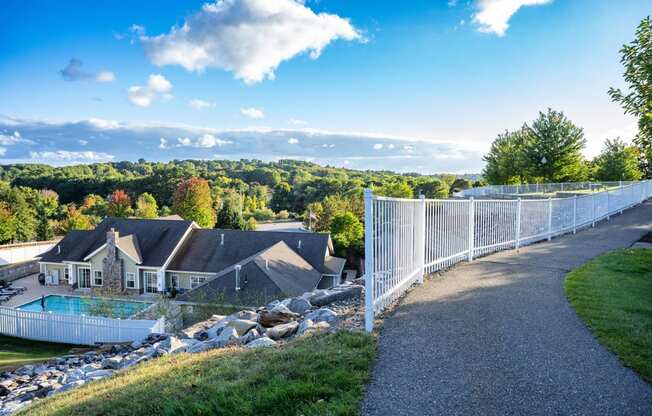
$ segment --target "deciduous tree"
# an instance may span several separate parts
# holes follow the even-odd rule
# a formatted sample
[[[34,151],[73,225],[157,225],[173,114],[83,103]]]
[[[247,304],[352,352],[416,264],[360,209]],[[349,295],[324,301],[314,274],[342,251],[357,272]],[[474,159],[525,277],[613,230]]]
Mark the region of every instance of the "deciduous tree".
[[[191,178],[181,181],[174,194],[174,198],[173,211],[185,219],[196,222],[200,226],[206,228],[212,228],[215,224],[216,220],[215,213],[212,206],[213,204],[210,187],[206,180],[196,177]]]
[[[108,200],[107,211],[109,216],[125,218],[133,215],[132,201],[128,194],[122,189],[117,189],[109,196]]]
[[[599,156],[596,157],[593,163],[595,171],[594,172],[595,179],[602,181],[618,181],[622,180],[629,181],[641,180],[642,174],[639,168],[638,162],[639,153],[637,148],[633,146],[629,146],[623,141],[618,138],[614,140],[606,140],[604,148]]]
[[[139,196],[136,202],[136,208],[135,215],[136,217],[148,219],[155,218],[158,216],[158,208],[156,200],[151,194],[145,192]]]

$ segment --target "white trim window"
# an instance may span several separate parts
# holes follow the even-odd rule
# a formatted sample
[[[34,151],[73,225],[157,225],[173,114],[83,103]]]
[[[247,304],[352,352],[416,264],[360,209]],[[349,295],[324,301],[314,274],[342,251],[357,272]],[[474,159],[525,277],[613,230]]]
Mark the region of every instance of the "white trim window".
[[[136,274],[132,272],[128,272],[127,271],[125,280],[126,284],[126,288],[131,289],[135,289],[136,287]]]
[[[70,269],[68,267],[64,267],[64,275],[63,280],[64,278],[67,282],[69,280],[70,276]]]
[[[154,271],[143,271],[144,285],[145,293],[154,293],[154,294],[158,292],[157,283],[157,273]]]
[[[202,284],[206,282],[207,278],[204,276],[192,276],[190,277],[191,289],[194,289]]]
[[[94,270],[93,273],[93,285],[96,286],[102,286],[103,284],[103,274],[101,270]]]

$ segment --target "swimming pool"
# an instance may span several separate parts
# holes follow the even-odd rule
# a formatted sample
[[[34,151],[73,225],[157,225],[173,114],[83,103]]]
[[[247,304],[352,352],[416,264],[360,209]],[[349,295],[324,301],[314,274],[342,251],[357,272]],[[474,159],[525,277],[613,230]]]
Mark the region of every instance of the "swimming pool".
[[[70,315],[84,315],[103,316],[115,318],[127,318],[144,309],[150,306],[153,303],[147,302],[113,299],[72,296],[54,295],[49,295],[45,297],[45,311],[50,311],[54,313]],[[43,311],[41,304],[41,298],[19,306],[16,309],[30,311]]]

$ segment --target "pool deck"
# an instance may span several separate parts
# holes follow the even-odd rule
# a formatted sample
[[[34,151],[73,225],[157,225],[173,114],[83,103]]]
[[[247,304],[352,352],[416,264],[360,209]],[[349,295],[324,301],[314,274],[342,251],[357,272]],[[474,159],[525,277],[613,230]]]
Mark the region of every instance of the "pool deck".
[[[42,296],[55,295],[63,295],[88,296],[92,294],[87,290],[71,290],[69,286],[63,285],[51,285],[43,286],[38,283],[38,275],[36,274],[12,281],[12,285],[16,287],[25,287],[26,291],[12,297],[7,301],[0,304],[0,306],[15,307],[38,299]],[[129,297],[134,300],[145,301],[152,301],[156,299],[150,295],[137,295]]]

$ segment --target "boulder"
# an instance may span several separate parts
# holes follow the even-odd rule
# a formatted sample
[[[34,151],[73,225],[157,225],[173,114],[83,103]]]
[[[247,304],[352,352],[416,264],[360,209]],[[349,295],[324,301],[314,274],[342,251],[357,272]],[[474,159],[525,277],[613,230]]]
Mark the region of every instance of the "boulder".
[[[273,340],[267,337],[262,337],[254,340],[250,342],[245,346],[248,348],[256,348],[271,347],[276,345],[277,343]]]
[[[255,311],[251,310],[243,310],[236,313],[229,316],[229,317],[233,319],[237,319],[253,321],[257,321],[258,317],[258,315]]]
[[[243,344],[247,344],[261,336],[257,329],[256,330],[255,328],[250,330],[244,335],[240,338],[240,343]]]
[[[299,322],[291,322],[282,324],[275,326],[271,328],[267,331],[266,335],[273,340],[276,340],[290,336],[296,332],[299,326]]]
[[[299,336],[304,335],[310,333],[329,329],[331,326],[327,321],[321,321],[316,323],[309,319],[305,319],[307,320],[302,321],[297,332]]]
[[[321,307],[337,301],[353,299],[359,299],[362,293],[363,287],[358,285],[345,285],[341,286],[338,286],[330,290],[325,291],[325,293],[317,293],[310,298],[310,303],[315,306]]]
[[[297,297],[299,298],[293,298],[288,302],[287,307],[290,311],[299,314],[303,314],[309,310],[312,306],[310,302],[303,298]]]
[[[309,319],[315,323],[322,322],[327,322],[331,325],[337,324],[337,320],[338,314],[328,308],[321,308],[307,314],[305,318],[307,320]]]
[[[235,328],[238,334],[243,334],[247,333],[250,329],[255,328],[258,324],[254,321],[242,319],[237,319],[227,323],[226,326],[227,327]]]
[[[138,349],[142,347],[143,343],[139,341],[135,341],[131,343],[131,348],[136,349]]]
[[[299,314],[293,312],[289,310],[285,305],[280,304],[269,310],[265,309],[259,313],[259,318],[258,322],[263,326],[267,327],[271,327],[288,322],[293,321],[299,318]]]
[[[236,329],[232,327],[225,327],[220,334],[215,340],[220,343],[224,343],[224,345],[236,344],[239,336]]]
[[[98,370],[90,372],[86,374],[86,379],[90,379],[89,380],[102,378],[110,376],[113,374],[113,370],[103,369],[102,370]]]
[[[175,337],[171,337],[171,345],[169,351],[170,354],[185,352],[193,345],[200,342],[194,339],[183,339]]]
[[[110,369],[117,370],[122,368],[125,364],[123,357],[119,356],[115,356],[113,357],[104,359],[102,362],[102,368],[106,369]]]

